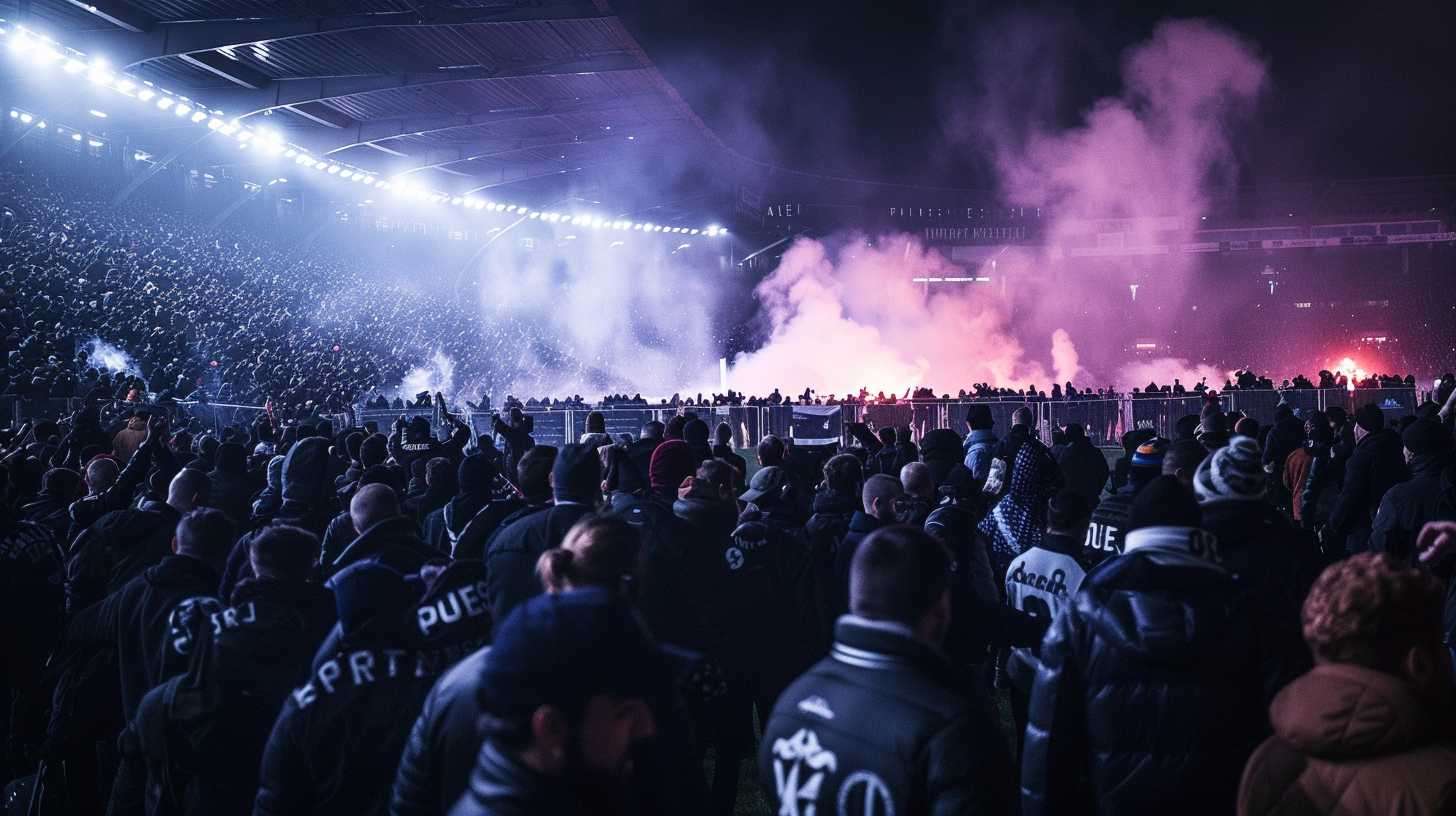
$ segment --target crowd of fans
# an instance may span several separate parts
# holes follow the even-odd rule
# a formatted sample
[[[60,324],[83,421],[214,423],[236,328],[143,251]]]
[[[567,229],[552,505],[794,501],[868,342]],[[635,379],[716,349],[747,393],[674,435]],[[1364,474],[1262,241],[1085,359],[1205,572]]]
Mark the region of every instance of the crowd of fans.
[[[578,444],[535,445],[528,417],[511,410],[477,440],[445,411],[448,435],[436,436],[424,416],[361,429],[261,417],[216,436],[171,429],[164,413],[105,418],[93,404],[53,427],[29,426],[0,437],[0,542],[7,707],[5,769],[13,797],[49,813],[735,813],[743,764],[752,759],[770,811],[887,813],[1446,812],[1456,788],[1453,665],[1456,653],[1456,452],[1451,399],[1390,422],[1373,404],[1355,413],[1281,410],[1270,427],[1208,407],[1178,422],[1170,440],[1134,430],[1112,465],[1075,423],[1040,441],[1027,407],[997,428],[988,405],[969,410],[964,431],[852,426],[848,446],[802,447],[764,436],[749,463],[689,408],[617,440],[594,411]]]

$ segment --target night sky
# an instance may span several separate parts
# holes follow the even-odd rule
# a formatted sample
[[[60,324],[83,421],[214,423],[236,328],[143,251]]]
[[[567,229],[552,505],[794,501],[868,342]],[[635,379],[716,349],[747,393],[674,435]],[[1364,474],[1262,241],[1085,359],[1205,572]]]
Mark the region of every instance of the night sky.
[[[613,7],[691,106],[732,148],[746,156],[794,168],[894,182],[982,188],[995,182],[985,155],[974,143],[947,133],[948,109],[975,104],[978,83],[991,74],[1041,77],[1032,100],[1045,127],[1070,127],[1093,100],[1118,92],[1119,54],[1147,37],[1158,20],[1171,17],[1205,17],[1220,21],[1254,43],[1268,62],[1271,82],[1250,122],[1235,135],[1245,183],[1456,172],[1456,4],[1448,0],[1415,0],[1401,3],[1227,2],[1017,4],[918,0],[794,0],[702,4],[677,0],[613,0]]]

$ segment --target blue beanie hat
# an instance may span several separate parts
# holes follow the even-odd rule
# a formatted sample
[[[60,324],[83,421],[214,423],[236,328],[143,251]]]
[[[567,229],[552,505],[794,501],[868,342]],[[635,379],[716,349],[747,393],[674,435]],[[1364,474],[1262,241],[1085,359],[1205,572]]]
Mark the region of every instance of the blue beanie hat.
[[[592,587],[560,594],[540,595],[517,607],[498,629],[480,679],[479,701],[483,711],[501,718],[525,717],[541,705],[555,705],[571,709],[600,694],[656,700],[672,693],[673,671],[655,642],[630,607],[617,593]]]
[[[1157,437],[1142,444],[1135,450],[1130,463],[1132,467],[1161,468],[1169,443],[1167,439],[1161,437]]]

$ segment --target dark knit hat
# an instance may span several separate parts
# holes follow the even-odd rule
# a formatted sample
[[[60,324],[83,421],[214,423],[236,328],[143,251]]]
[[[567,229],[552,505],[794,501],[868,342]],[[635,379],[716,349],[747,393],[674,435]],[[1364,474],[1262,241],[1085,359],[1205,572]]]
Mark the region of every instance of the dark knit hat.
[[[926,432],[920,443],[920,450],[923,457],[929,459],[941,456],[950,456],[958,460],[963,457],[962,444],[962,438],[952,429],[933,429]]]
[[[587,504],[594,504],[599,493],[602,476],[600,460],[595,450],[585,444],[567,444],[559,450],[552,468],[553,494],[556,501],[572,501]]]
[[[330,579],[329,584],[333,590],[341,630],[346,636],[363,628],[372,621],[403,618],[417,599],[417,591],[401,574],[377,561],[370,560],[357,562],[345,568]]]
[[[1167,439],[1160,437],[1156,437],[1139,445],[1131,458],[1130,465],[1135,468],[1152,468],[1161,469],[1162,465],[1169,443]]]
[[[1261,451],[1257,442],[1250,437],[1236,436],[1229,443],[1205,459],[1199,467],[1194,478],[1194,488],[1200,501],[1219,499],[1257,500],[1264,496],[1267,488],[1266,475],[1261,466]]]
[[[522,720],[544,704],[576,711],[596,694],[656,701],[672,694],[674,676],[669,663],[628,604],[615,592],[591,587],[564,593],[540,595],[518,606],[499,627],[479,679],[479,703],[488,714],[504,720]]]
[[[1373,403],[1368,403],[1356,410],[1355,415],[1356,425],[1368,433],[1372,433],[1383,429],[1385,425],[1385,418],[1379,406]]]
[[[1193,495],[1173,476],[1164,475],[1154,479],[1138,493],[1129,510],[1127,532],[1141,528],[1162,526],[1195,527],[1201,523],[1201,513]]]
[[[687,477],[693,475],[694,467],[693,454],[688,443],[679,439],[668,439],[654,449],[649,464],[649,486],[654,489],[668,488],[676,490]]]
[[[709,437],[709,429],[706,423],[701,419],[694,417],[686,422],[683,428],[683,437],[686,442],[690,444],[696,444],[707,445]]]
[[[994,428],[994,421],[989,406],[982,404],[971,404],[968,410],[966,420],[971,430],[988,430]]]
[[[359,463],[366,468],[372,465],[383,464],[388,455],[387,437],[382,434],[372,434],[361,442],[359,450]]]
[[[489,457],[482,454],[476,454],[462,459],[457,469],[458,491],[463,494],[485,493],[489,491],[497,473],[494,461]]]
[[[1450,446],[1451,433],[1439,423],[1423,419],[1411,423],[1402,433],[1402,445],[1414,455],[1424,455],[1444,452]]]

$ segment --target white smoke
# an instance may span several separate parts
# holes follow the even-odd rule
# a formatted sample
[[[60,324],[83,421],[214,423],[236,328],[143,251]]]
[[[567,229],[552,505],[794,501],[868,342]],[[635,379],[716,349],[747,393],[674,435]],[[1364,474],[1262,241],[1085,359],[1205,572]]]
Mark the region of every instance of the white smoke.
[[[91,366],[99,366],[111,372],[121,372],[131,376],[140,376],[141,372],[134,359],[126,352],[120,348],[103,340],[99,336],[91,338],[87,346],[88,360]]]
[[[405,376],[397,391],[398,396],[408,401],[422,392],[454,394],[454,381],[455,361],[442,352],[436,351],[431,354],[429,362],[410,370]]]

